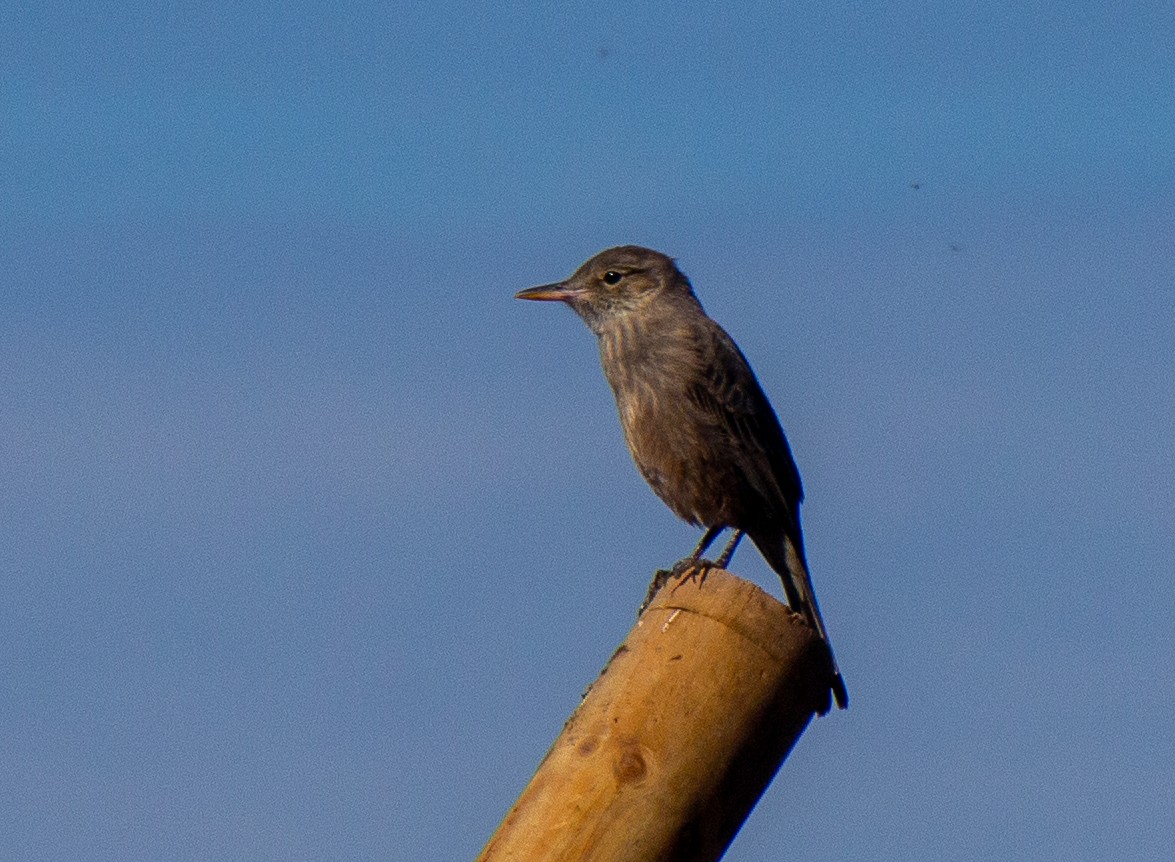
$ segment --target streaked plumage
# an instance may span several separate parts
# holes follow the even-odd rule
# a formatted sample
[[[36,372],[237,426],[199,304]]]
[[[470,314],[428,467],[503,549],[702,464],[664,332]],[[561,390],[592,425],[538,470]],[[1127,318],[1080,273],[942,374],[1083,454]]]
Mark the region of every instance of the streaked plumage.
[[[741,532],[749,536],[782,581],[789,605],[828,641],[805,561],[799,511],[803,494],[800,477],[779,421],[743,354],[727,333],[706,315],[689,282],[667,255],[633,245],[607,249],[586,262],[566,281],[522,291],[518,298],[562,301],[570,305],[598,337],[602,366],[615,396],[626,442],[639,471],[656,493],[680,518],[708,530],[691,561],[695,561],[722,528],[739,531],[721,561],[726,563]],[[830,688],[840,708],[847,706],[847,691],[834,659]]]

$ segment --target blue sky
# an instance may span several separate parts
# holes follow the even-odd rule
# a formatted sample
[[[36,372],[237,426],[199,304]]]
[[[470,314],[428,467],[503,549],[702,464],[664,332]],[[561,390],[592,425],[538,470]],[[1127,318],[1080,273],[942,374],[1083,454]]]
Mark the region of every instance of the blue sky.
[[[0,679],[0,857],[30,859],[457,859],[475,856],[628,626],[652,571],[684,555],[698,538],[646,489],[628,459],[590,335],[568,310],[513,302],[517,289],[561,278],[602,247],[634,241],[676,256],[710,312],[740,341],[782,417],[806,483],[804,521],[814,577],[854,705],[811,726],[727,856],[766,861],[793,847],[811,859],[1168,859],[1175,850],[1172,603],[1175,213],[1175,14],[1168,4],[747,4],[310,4],[294,2],[182,6],[136,3],[0,5],[0,617],[5,657]],[[776,580],[748,545],[732,568],[778,594]]]

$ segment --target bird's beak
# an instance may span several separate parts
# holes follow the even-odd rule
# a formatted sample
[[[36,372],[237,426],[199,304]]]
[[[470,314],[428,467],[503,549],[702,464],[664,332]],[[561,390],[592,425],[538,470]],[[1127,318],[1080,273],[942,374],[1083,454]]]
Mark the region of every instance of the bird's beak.
[[[566,282],[550,284],[534,287],[523,290],[516,294],[515,298],[526,300],[541,301],[569,301],[578,296],[578,291],[568,287]]]

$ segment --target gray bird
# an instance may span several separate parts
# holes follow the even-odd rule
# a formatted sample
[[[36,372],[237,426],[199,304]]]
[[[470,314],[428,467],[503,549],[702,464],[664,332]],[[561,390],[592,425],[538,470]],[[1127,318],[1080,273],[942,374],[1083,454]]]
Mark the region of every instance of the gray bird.
[[[705,313],[688,280],[667,255],[637,246],[622,246],[603,251],[586,262],[568,280],[520,291],[517,299],[566,302],[598,337],[602,367],[614,393],[627,445],[639,471],[658,496],[684,521],[707,529],[693,553],[672,568],[677,576],[694,569],[725,568],[744,533],[749,536],[772,569],[780,576],[789,606],[829,643],[805,559],[799,513],[803,493],[800,476],[779,421],[742,352],[728,334]],[[733,537],[716,564],[700,558],[718,535],[726,528],[734,529]],[[839,708],[846,708],[849,696],[834,658],[829,686]]]

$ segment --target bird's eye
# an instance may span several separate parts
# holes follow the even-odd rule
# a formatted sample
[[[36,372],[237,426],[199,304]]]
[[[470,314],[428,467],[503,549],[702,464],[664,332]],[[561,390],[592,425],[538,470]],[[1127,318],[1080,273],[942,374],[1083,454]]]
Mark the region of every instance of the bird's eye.
[[[622,274],[616,271],[610,270],[604,273],[603,280],[608,285],[616,285],[622,278]]]

